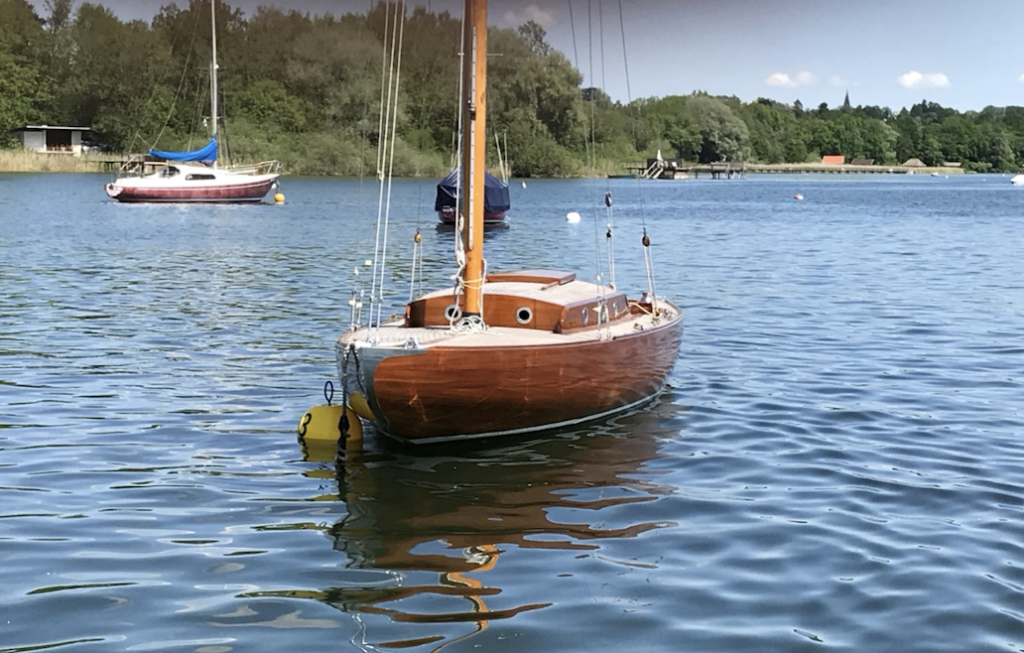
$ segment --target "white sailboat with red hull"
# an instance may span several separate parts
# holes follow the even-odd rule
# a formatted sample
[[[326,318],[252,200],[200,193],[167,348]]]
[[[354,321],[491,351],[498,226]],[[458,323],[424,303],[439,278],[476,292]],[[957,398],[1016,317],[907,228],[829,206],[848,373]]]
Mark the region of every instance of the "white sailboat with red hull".
[[[218,162],[220,140],[218,134],[218,103],[216,25],[216,0],[210,0],[212,40],[211,81],[211,99],[212,131],[211,140],[201,149],[183,152],[150,149],[147,155],[164,162],[146,175],[146,163],[130,161],[113,182],[106,184],[105,189],[109,197],[121,202],[220,202],[241,203],[260,202],[276,184],[280,174],[280,163],[274,160],[249,166],[233,167],[219,167]]]
[[[426,443],[540,431],[602,418],[637,406],[651,399],[662,387],[675,362],[682,337],[683,313],[679,307],[654,295],[649,257],[649,289],[635,299],[609,285],[579,280],[573,272],[533,270],[486,274],[483,255],[486,110],[486,0],[466,0],[462,114],[464,152],[460,169],[463,175],[457,238],[461,240],[456,287],[422,295],[406,304],[404,316],[355,327],[342,334],[336,342],[337,367],[349,407],[382,433],[409,442]],[[642,242],[648,257],[650,241],[645,234]]]

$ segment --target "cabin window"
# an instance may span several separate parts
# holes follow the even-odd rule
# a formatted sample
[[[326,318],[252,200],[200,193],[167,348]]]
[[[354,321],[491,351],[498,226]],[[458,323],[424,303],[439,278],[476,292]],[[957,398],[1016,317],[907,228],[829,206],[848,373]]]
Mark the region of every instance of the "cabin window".
[[[173,166],[168,166],[160,169],[160,175],[162,177],[167,178],[175,176],[179,174],[179,169]]]
[[[529,307],[520,307],[516,312],[516,318],[517,322],[524,325],[529,324],[532,320],[533,316],[532,311]]]
[[[581,310],[581,321],[584,326],[588,325],[589,317],[589,311],[587,307],[583,307]]]
[[[190,181],[197,180],[214,180],[216,177],[212,174],[190,174],[186,176],[186,180]]]

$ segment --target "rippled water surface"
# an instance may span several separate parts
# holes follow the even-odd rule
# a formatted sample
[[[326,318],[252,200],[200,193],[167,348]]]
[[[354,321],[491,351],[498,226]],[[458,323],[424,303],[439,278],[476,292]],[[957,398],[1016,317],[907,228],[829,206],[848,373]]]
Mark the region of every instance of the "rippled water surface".
[[[0,175],[0,652],[27,651],[576,651],[1024,651],[1024,263],[1024,194],[1004,177],[754,178],[738,181],[612,182],[619,286],[642,286],[641,221],[653,237],[658,290],[685,308],[687,327],[671,385],[656,403],[635,413],[575,431],[459,449],[407,450],[369,438],[366,452],[335,468],[332,451],[300,446],[295,423],[334,375],[332,342],[348,322],[348,299],[372,253],[378,189],[372,182],[285,179],[285,206],[123,206],[106,201],[100,175]],[[489,268],[556,267],[592,278],[605,227],[592,219],[608,181],[516,181],[511,229],[486,234]],[[398,311],[408,296],[412,234],[424,230],[426,287],[449,284],[452,233],[434,229],[431,181],[396,181],[391,208],[389,309]],[[563,219],[573,209],[585,215],[578,225]]]

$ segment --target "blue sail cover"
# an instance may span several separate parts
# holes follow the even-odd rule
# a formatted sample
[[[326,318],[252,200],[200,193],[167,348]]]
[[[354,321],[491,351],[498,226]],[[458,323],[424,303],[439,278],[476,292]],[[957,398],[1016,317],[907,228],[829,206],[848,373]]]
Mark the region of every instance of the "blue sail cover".
[[[183,152],[165,151],[150,149],[148,153],[151,156],[171,161],[185,162],[198,161],[215,161],[217,158],[217,138],[215,135],[204,147],[198,150]]]
[[[510,210],[510,198],[508,186],[503,182],[489,173],[485,173],[485,185],[484,212],[489,213],[496,213]],[[459,168],[457,168],[437,185],[437,194],[435,202],[435,211],[440,211],[446,207],[455,207],[459,183]]]

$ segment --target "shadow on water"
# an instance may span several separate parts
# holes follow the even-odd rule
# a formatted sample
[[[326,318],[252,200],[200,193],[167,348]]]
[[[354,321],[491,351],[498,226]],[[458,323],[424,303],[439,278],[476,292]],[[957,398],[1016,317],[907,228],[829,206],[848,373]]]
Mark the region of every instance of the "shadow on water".
[[[484,223],[484,230],[485,236],[490,233],[506,231],[510,228],[510,223],[503,221],[501,222],[492,222]],[[454,234],[456,230],[454,223],[446,223],[438,222],[436,225],[436,231],[444,233],[450,233]]]
[[[516,577],[515,571],[501,573],[502,556],[541,551],[577,552],[577,557],[599,549],[601,540],[633,538],[651,530],[675,525],[667,522],[635,522],[606,529],[603,511],[654,500],[672,493],[672,487],[658,483],[648,464],[664,455],[659,450],[667,439],[678,435],[678,427],[665,428],[679,408],[663,402],[602,425],[530,439],[504,440],[497,444],[411,450],[383,441],[377,450],[349,454],[336,464],[308,471],[307,476],[334,479],[339,493],[316,498],[344,501],[347,515],[324,528],[335,550],[345,555],[344,569],[375,573],[352,576],[353,581],[312,592],[308,590],[260,593],[264,596],[316,599],[349,614],[380,615],[391,625],[370,630],[402,630],[398,636],[374,645],[396,648],[428,647],[436,651],[486,630],[492,622],[553,605],[559,597],[548,588],[534,585],[527,593],[532,597],[503,597],[501,583]],[[306,461],[333,464],[335,443],[302,442]]]

